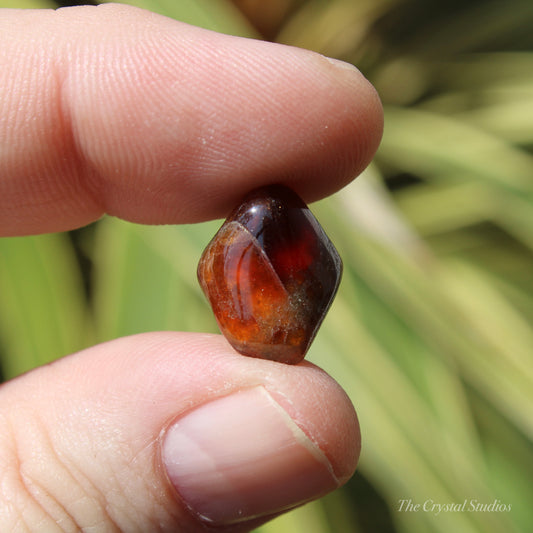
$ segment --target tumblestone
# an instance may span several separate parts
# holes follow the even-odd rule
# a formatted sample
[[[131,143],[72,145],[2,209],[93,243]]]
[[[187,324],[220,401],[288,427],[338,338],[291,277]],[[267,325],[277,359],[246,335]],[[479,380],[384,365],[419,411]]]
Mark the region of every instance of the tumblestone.
[[[221,331],[236,350],[244,355],[293,364],[300,362],[305,356],[336,294],[342,273],[342,262],[337,251],[305,203],[290,189],[281,185],[272,185],[252,191],[229,216],[203,253],[198,266],[199,282],[211,305]]]

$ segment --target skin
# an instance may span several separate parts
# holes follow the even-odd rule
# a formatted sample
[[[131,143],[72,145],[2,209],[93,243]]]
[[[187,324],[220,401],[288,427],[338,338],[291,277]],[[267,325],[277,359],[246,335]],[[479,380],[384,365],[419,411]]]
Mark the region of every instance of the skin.
[[[215,34],[131,7],[109,5],[45,11],[2,10],[0,25],[0,236],[10,236],[69,230],[94,222],[105,213],[147,225],[197,222],[226,215],[245,192],[264,184],[283,181],[309,202],[339,190],[365,168],[375,153],[382,133],[382,109],[376,93],[359,72],[306,50]],[[238,356],[220,336],[177,332],[143,334],[98,345],[27,374],[0,386],[0,521],[5,531],[202,531],[209,527],[191,511],[170,482],[161,458],[161,436],[172,421],[210,400],[262,385],[329,460],[339,485],[350,479],[356,467],[360,446],[359,425],[351,402],[333,379],[309,363],[292,366]],[[266,516],[229,526],[217,527],[217,531],[249,531],[270,517]]]

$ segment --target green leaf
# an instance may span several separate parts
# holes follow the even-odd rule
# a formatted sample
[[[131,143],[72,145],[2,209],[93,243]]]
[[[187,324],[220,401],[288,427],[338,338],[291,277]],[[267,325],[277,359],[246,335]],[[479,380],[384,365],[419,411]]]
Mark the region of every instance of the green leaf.
[[[384,137],[378,154],[380,159],[420,175],[427,175],[434,178],[454,182],[475,179],[496,187],[503,193],[510,193],[520,196],[533,194],[533,156],[490,134],[467,124],[457,119],[419,110],[388,107],[386,111],[386,125]]]
[[[321,502],[319,501],[307,504],[279,517],[255,530],[258,533],[334,533],[335,530],[330,527]],[[355,529],[351,529],[352,533],[357,533]]]
[[[3,347],[2,368],[5,378],[14,376],[86,346],[90,340],[91,327],[87,319],[87,305],[79,269],[68,234],[54,234],[32,237],[0,238],[0,337]]]
[[[0,8],[25,9],[35,9],[58,8],[57,4],[51,0],[0,0]]]
[[[500,479],[494,475],[476,427],[476,416],[471,407],[471,387],[512,424],[511,432],[531,439],[531,427],[526,414],[533,409],[530,357],[531,329],[521,316],[478,274],[444,264],[429,256],[421,263],[388,247],[381,239],[379,244],[346,227],[346,217],[341,208],[325,209],[330,204],[322,203],[320,218],[346,261],[345,276],[337,298],[310,352],[311,359],[339,379],[357,407],[364,438],[360,469],[387,495],[392,510],[403,497],[423,502],[430,497],[440,502],[461,501],[471,497],[489,503],[507,493]],[[394,513],[407,531],[446,531],[453,527],[463,531],[513,531],[512,518],[507,514],[496,517],[480,513],[448,515],[438,519],[427,512],[412,516]]]
[[[196,280],[196,266],[203,248],[209,241],[219,223],[215,223],[193,226],[168,226],[150,227],[124,222],[111,217],[99,222],[95,241],[94,260],[94,305],[98,336],[102,340],[153,330],[193,330],[218,331],[213,316]]]
[[[256,33],[234,4],[225,0],[182,0],[178,2],[170,0],[134,0],[121,2],[148,10],[189,24],[224,33],[246,37],[257,37]]]

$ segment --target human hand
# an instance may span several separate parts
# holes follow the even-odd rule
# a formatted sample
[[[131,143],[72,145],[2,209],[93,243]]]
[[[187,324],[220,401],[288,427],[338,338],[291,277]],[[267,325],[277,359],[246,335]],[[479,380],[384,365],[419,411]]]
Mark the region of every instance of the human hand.
[[[223,216],[251,188],[281,180],[310,202],[341,188],[368,164],[379,142],[382,124],[381,108],[376,94],[359,73],[307,51],[212,33],[129,7],[108,5],[50,11],[3,10],[0,19],[0,230],[2,236],[69,230],[92,222],[105,213],[141,223],[184,223]],[[219,335],[168,333],[141,334],[89,348],[0,386],[0,521],[3,531],[198,531],[213,523],[219,531],[248,531],[284,510],[323,495],[344,483],[353,474],[361,447],[357,418],[348,397],[330,377],[308,362],[292,366],[237,355]]]

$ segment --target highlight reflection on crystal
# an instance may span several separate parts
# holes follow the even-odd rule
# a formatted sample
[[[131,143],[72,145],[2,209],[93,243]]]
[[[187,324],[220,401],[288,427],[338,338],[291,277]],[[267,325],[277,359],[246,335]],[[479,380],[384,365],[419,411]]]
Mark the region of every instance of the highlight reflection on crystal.
[[[212,307],[221,331],[236,350],[245,355],[294,364],[303,359],[336,293],[342,273],[342,262],[335,248],[304,202],[290,189],[280,184],[256,189],[232,212],[203,253],[198,266],[198,279]]]

